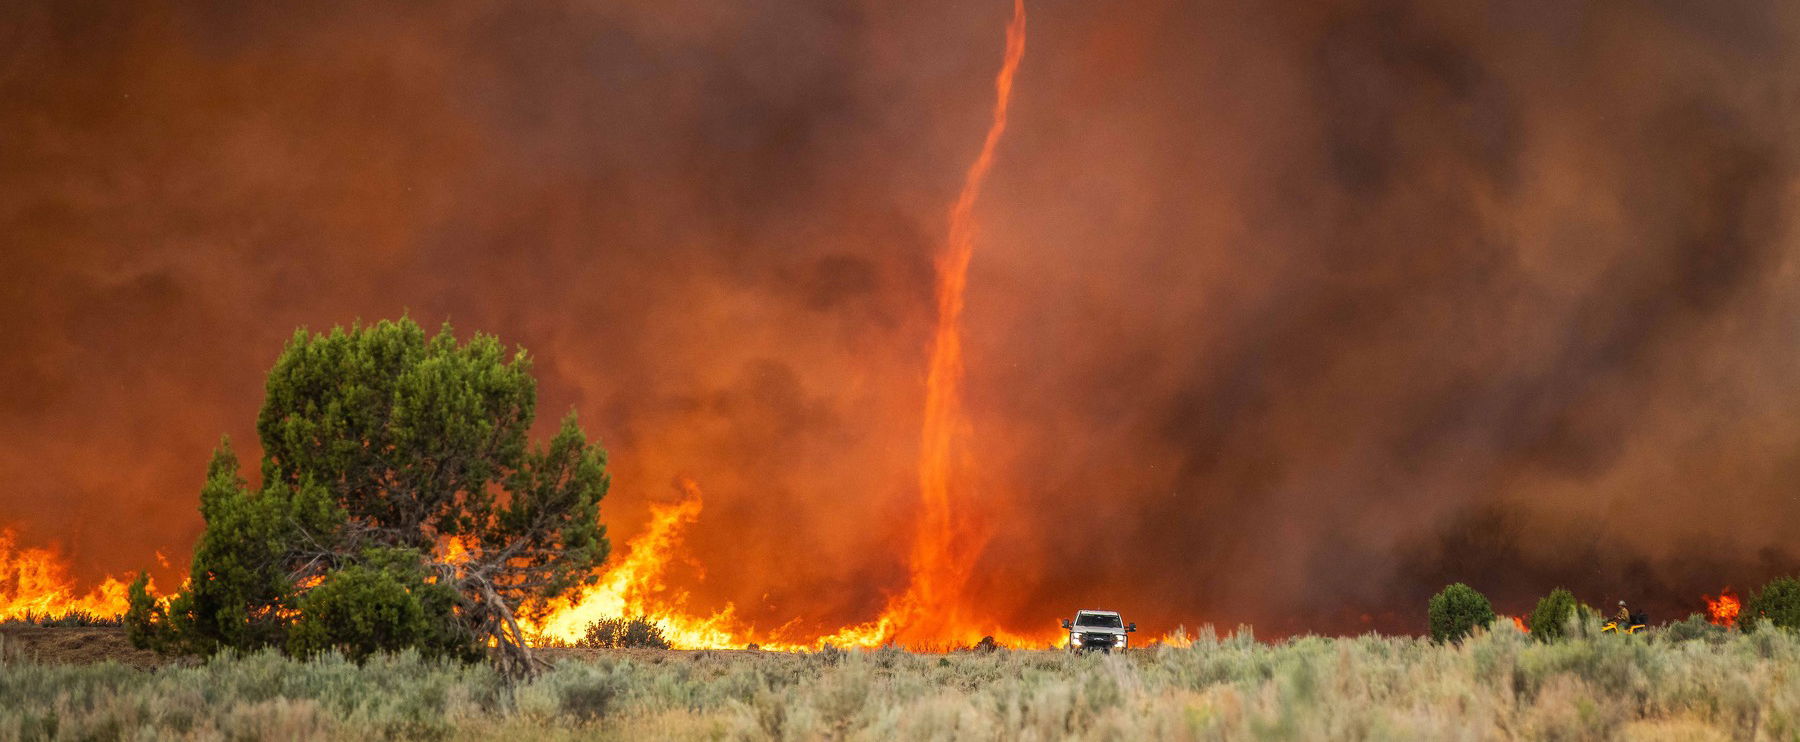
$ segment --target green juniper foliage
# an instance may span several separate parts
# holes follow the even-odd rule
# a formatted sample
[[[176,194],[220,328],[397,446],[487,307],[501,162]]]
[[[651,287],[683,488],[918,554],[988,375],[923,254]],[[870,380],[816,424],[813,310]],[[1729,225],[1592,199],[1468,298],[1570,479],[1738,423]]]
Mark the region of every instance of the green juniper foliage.
[[[428,656],[442,655],[472,658],[474,649],[455,628],[456,592],[447,584],[431,581],[416,551],[401,549],[373,549],[364,553],[362,562],[330,572],[317,587],[307,592],[298,602],[299,618],[288,635],[287,649],[291,654],[307,656],[336,648],[357,661],[377,652],[416,647]]]
[[[1756,593],[1750,596],[1744,607],[1741,623],[1746,630],[1753,630],[1766,626],[1770,626],[1800,631],[1800,579],[1792,577],[1775,578]]]
[[[415,322],[406,319],[318,334],[298,330],[270,371],[257,429],[263,452],[261,489],[248,488],[228,441],[214,454],[199,505],[207,526],[194,553],[188,589],[164,603],[151,598],[139,579],[127,620],[134,643],[167,651],[210,653],[222,648],[284,647],[303,653],[338,647],[353,656],[404,646],[458,657],[490,645],[517,670],[526,662],[515,614],[540,607],[590,581],[609,551],[597,506],[608,488],[604,451],[588,442],[571,412],[547,447],[531,447],[526,436],[535,418],[536,388],[525,352],[508,353],[495,337],[480,334],[460,345],[448,326],[430,338]],[[450,561],[443,546],[452,538],[463,547],[463,557]]]
[[[1476,626],[1486,627],[1495,620],[1496,616],[1487,598],[1479,592],[1462,583],[1454,583],[1432,597],[1427,605],[1431,639],[1438,642],[1456,642],[1471,634]]]
[[[1562,588],[1556,588],[1537,603],[1528,620],[1528,628],[1533,638],[1544,641],[1562,638],[1567,635],[1571,622],[1577,617],[1579,604],[1570,591]]]

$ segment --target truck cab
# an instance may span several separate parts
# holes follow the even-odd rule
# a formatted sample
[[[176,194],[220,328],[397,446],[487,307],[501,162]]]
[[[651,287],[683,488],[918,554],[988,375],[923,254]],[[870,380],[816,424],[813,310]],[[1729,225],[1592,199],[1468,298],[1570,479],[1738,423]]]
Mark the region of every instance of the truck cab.
[[[1128,644],[1127,634],[1137,630],[1135,623],[1127,624],[1123,622],[1119,613],[1113,611],[1095,610],[1079,610],[1073,620],[1065,619],[1061,624],[1063,628],[1069,630],[1068,648],[1071,653],[1092,650],[1106,653],[1125,650]]]

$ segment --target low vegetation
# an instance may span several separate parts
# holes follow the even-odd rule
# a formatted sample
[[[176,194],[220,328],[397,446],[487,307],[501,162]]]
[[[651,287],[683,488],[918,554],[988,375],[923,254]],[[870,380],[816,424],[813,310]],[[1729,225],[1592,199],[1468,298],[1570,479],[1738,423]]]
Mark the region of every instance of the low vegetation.
[[[16,657],[0,661],[0,739],[265,739],[522,738],[891,739],[1369,739],[1796,739],[1800,725],[1800,640],[1789,631],[1704,631],[1703,640],[1676,640],[1663,632],[1632,636],[1579,634],[1557,642],[1536,642],[1504,621],[1489,630],[1478,628],[1458,644],[1403,637],[1303,638],[1274,643],[1205,634],[1189,647],[1151,647],[1113,656],[1006,651],[933,655],[891,650],[785,654],[744,651],[680,652],[641,650],[566,653],[536,679],[513,686],[490,665],[423,659],[415,652],[373,655],[359,665],[331,651],[306,661],[266,650],[139,670],[115,664],[44,664]]]
[[[636,648],[659,649],[668,649],[672,646],[660,626],[646,617],[627,618],[603,618],[589,623],[581,639],[574,643],[575,647],[595,649]]]
[[[96,627],[118,627],[122,625],[122,617],[118,615],[105,615],[76,610],[61,612],[40,612],[28,611],[23,614],[0,620],[0,628],[12,626],[32,626],[54,628]]]

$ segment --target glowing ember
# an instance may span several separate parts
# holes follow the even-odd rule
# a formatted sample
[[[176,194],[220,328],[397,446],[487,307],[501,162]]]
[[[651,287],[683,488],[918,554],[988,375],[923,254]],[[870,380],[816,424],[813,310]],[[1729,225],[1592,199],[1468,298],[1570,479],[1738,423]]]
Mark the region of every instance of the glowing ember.
[[[61,614],[71,612],[82,612],[105,616],[121,614],[128,608],[128,583],[115,578],[108,578],[87,594],[78,594],[59,555],[51,551],[38,548],[18,548],[14,532],[0,530],[0,620],[18,619],[28,615]]]
[[[1742,607],[1741,602],[1731,588],[1727,587],[1716,597],[1702,595],[1707,606],[1708,612],[1708,620],[1715,625],[1730,627],[1735,626]]]

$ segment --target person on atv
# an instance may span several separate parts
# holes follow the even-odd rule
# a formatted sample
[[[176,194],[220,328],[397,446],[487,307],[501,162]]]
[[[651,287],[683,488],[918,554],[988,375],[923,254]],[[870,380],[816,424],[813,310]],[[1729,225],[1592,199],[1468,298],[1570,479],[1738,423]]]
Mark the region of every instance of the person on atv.
[[[1626,601],[1620,600],[1618,604],[1619,608],[1614,617],[1614,621],[1622,628],[1632,625],[1632,615],[1627,606]]]

